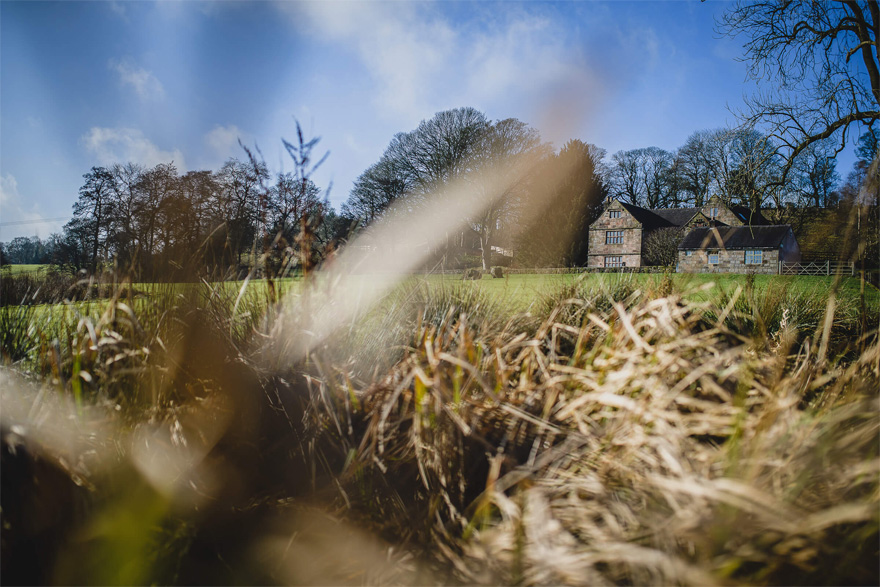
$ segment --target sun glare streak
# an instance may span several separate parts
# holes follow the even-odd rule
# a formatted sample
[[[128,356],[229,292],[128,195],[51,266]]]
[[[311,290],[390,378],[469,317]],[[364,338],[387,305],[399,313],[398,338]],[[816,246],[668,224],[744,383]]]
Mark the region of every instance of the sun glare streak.
[[[539,154],[526,158],[521,158],[513,165],[500,163],[479,174],[461,178],[435,190],[415,206],[410,201],[399,202],[389,210],[383,221],[372,226],[347,245],[343,252],[314,278],[300,294],[288,294],[283,314],[275,324],[269,344],[268,358],[281,364],[300,360],[319,347],[338,329],[371,308],[376,302],[425,264],[434,252],[445,244],[450,236],[467,229],[470,219],[507,196],[537,166]],[[529,226],[550,201],[520,202],[522,226]],[[567,174],[561,172],[555,181],[563,181]]]

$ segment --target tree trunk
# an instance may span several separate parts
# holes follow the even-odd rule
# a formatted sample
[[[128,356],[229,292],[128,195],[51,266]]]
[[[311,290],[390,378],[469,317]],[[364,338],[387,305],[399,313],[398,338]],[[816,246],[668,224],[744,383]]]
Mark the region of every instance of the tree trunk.
[[[489,239],[489,235],[481,235],[480,240],[481,245],[482,261],[482,267],[485,272],[489,272],[491,269],[491,248]]]
[[[92,275],[95,275],[97,271],[98,255],[99,244],[101,223],[103,219],[102,219],[100,199],[97,204],[96,211],[95,225],[93,247],[91,258],[91,271]]]

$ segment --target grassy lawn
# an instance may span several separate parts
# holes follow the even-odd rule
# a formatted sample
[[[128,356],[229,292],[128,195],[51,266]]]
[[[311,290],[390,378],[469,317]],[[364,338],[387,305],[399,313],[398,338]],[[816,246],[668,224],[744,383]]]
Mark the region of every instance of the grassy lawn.
[[[415,278],[431,284],[477,288],[490,294],[511,311],[527,311],[533,304],[562,287],[576,283],[599,290],[626,281],[633,282],[638,288],[653,289],[659,287],[664,278],[663,274],[557,274],[512,274],[500,279],[485,277],[481,280],[464,283],[459,276],[435,275]],[[692,299],[710,299],[723,292],[732,292],[738,287],[745,287],[746,275],[728,274],[671,274],[676,290],[684,292]],[[754,281],[755,289],[760,290],[775,286],[791,288],[794,292],[810,296],[826,296],[832,289],[835,277],[757,275]],[[840,295],[845,298],[858,298],[860,290],[860,281],[855,278],[843,278]],[[880,291],[866,283],[866,302],[876,307],[880,304]],[[710,283],[710,288],[704,289]]]
[[[35,273],[46,269],[49,265],[31,264],[16,264],[14,265],[6,265],[0,268],[0,277],[11,275],[16,275],[26,273]]]
[[[494,304],[494,312],[505,316],[532,311],[540,311],[546,300],[558,298],[560,289],[575,286],[581,291],[592,292],[599,296],[603,290],[628,283],[637,290],[652,291],[661,287],[664,274],[510,274],[500,279],[488,277],[475,281],[463,281],[458,275],[431,275],[411,277],[402,284],[401,288],[421,283],[426,284],[429,291],[460,290],[484,293]],[[248,315],[262,315],[269,299],[267,281],[252,280],[246,283],[242,281],[219,282],[212,285],[212,293],[201,283],[136,283],[133,288],[136,294],[131,300],[125,295],[121,301],[131,304],[133,310],[139,317],[159,307],[167,308],[169,298],[177,296],[183,299],[191,292],[205,297],[200,304],[208,303],[207,296],[214,298],[212,302],[232,306],[237,304],[235,315],[247,320]],[[73,327],[85,316],[97,321],[107,308],[107,299],[71,303],[37,306],[31,316],[31,323],[45,333],[58,336],[66,329]],[[719,300],[747,284],[746,275],[672,274],[673,287],[695,301]],[[803,298],[812,298],[824,307],[824,301],[833,286],[834,277],[794,276],[755,276],[754,285],[757,292],[771,288],[778,292],[782,289]],[[843,303],[857,307],[860,293],[859,279],[847,278],[841,283],[840,298]],[[274,281],[276,296],[297,292],[303,284],[302,278],[288,278]],[[866,304],[876,312],[880,307],[880,291],[866,284]],[[380,303],[374,310],[382,315],[384,306]]]

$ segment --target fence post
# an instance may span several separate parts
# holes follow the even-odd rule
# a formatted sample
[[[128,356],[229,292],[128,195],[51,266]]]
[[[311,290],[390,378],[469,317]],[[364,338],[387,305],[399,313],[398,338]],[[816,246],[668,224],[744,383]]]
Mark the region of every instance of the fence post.
[[[826,260],[826,264],[825,273],[826,276],[830,275],[830,260]]]

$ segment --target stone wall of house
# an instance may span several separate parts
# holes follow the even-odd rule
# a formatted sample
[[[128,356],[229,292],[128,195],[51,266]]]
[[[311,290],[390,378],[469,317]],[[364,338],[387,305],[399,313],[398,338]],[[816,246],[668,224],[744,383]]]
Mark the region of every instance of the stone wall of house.
[[[641,267],[642,228],[608,228],[596,229],[590,229],[589,238],[589,267],[604,267],[604,256],[622,256],[626,267]],[[606,230],[623,230],[623,243],[613,244],[606,244]]]
[[[589,232],[589,256],[588,267],[604,267],[604,256],[620,256],[627,267],[641,267],[642,226],[627,210],[616,201],[613,201],[598,219],[592,225]],[[606,233],[610,230],[623,230],[623,243],[611,244],[606,244]],[[610,218],[609,213],[613,210],[620,210],[620,218]]]
[[[677,272],[682,273],[701,273],[778,274],[779,251],[772,249],[763,249],[763,262],[759,265],[753,264],[745,265],[745,250],[719,250],[719,263],[715,265],[708,265],[708,254],[706,250],[695,250],[688,256],[686,251],[678,251],[678,263]]]
[[[713,220],[715,220],[730,226],[742,226],[743,222],[732,212],[728,208],[718,196],[714,194],[701,209],[701,211],[707,218],[712,219],[711,214],[711,208],[715,207],[718,208],[718,213]]]
[[[625,268],[641,267],[641,255],[614,253],[609,253],[608,256],[620,256]],[[605,255],[589,255],[588,263],[588,267],[593,268],[601,268],[605,267]]]

